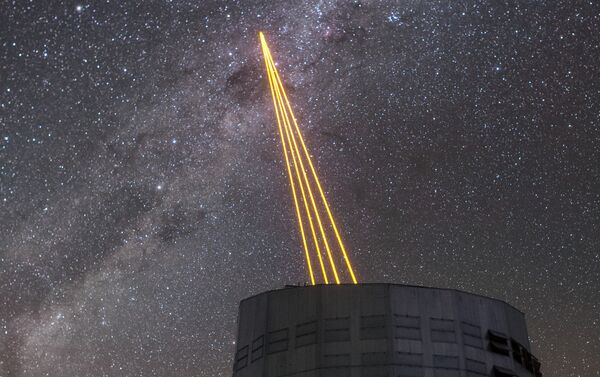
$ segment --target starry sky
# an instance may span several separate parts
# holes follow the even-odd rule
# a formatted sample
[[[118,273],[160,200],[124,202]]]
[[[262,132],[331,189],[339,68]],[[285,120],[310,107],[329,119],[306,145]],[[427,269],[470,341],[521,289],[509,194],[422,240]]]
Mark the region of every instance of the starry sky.
[[[257,1],[14,1],[0,4],[0,376],[230,376],[238,302],[246,296],[308,280],[258,38],[259,30],[266,34],[361,282],[390,282],[455,288],[503,299],[526,313],[534,353],[541,361],[545,377],[600,376],[600,350],[600,4],[595,1]]]

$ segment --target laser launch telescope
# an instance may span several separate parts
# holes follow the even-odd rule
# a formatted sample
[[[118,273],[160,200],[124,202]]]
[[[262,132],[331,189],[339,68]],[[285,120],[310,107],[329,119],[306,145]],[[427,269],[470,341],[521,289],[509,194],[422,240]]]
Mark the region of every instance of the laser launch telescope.
[[[236,348],[233,363],[233,377],[471,377],[494,376],[541,377],[540,364],[532,354],[523,313],[503,301],[457,290],[394,284],[359,284],[348,254],[317,174],[265,38],[261,32],[260,37],[286,167],[311,285],[291,286],[258,294],[242,301],[239,309]]]

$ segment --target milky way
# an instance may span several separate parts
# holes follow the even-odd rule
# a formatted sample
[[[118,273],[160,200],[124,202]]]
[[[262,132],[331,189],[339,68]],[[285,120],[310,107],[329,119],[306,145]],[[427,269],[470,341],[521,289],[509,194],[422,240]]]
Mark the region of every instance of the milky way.
[[[131,2],[109,0],[93,2],[3,2],[0,18],[0,376],[230,376],[238,301],[249,295],[307,279],[257,32],[266,34],[361,281],[403,283],[462,289],[506,300],[526,313],[535,356],[541,359],[544,376],[598,376],[600,368],[600,41],[600,4],[594,1],[520,1],[508,6],[498,2],[447,1],[353,2],[340,1],[230,2],[193,1]]]

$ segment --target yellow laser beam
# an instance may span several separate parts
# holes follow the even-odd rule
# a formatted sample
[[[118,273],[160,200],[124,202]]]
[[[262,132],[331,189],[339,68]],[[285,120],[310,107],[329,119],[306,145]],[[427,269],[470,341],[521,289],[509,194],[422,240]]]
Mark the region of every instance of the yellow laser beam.
[[[285,130],[285,134],[288,140],[290,147],[290,153],[294,162],[294,166],[298,180],[299,185],[310,227],[317,252],[318,258],[325,282],[327,285],[329,283],[327,274],[324,265],[321,254],[318,238],[315,231],[310,210],[308,206],[305,191],[301,180],[298,166],[295,155],[291,149],[291,144],[286,126]],[[283,104],[280,94],[274,94],[279,89],[274,86],[274,76],[268,60],[266,60],[268,74],[271,87],[271,91],[273,96],[274,104],[276,103],[276,112],[278,121],[278,125],[282,141],[286,150],[286,144],[284,140],[284,132],[281,125],[282,117],[285,122],[285,119],[279,114],[284,113],[285,116]],[[291,173],[289,159],[286,153],[286,162],[290,178],[293,185],[293,180],[291,177]],[[299,214],[299,209],[298,213],[300,225],[302,228],[302,221]],[[307,258],[310,258],[307,249],[306,252]],[[268,55],[265,54],[265,59],[268,59]],[[305,237],[304,242],[306,243]]]
[[[302,147],[305,154],[322,200],[333,228],[345,261],[353,281],[356,285],[357,280],[353,270],[351,264],[344,246],[335,221],[316,172],[315,168],[301,133],[290,103],[277,70],[274,70],[275,75],[278,85],[282,87],[283,96],[288,109],[297,132],[299,134]],[[272,58],[268,46],[266,50],[272,61]]]
[[[263,33],[259,32],[260,39],[268,75],[271,92],[275,109],[289,177],[292,188],[300,229],[312,283],[315,284],[314,276],[311,265],[310,256],[302,221],[301,213],[288,154],[292,156],[296,176],[302,195],[302,199],[309,222],[325,281],[328,283],[325,269],[323,265],[319,244],[314,227],[304,188],[305,184],[324,245],[327,251],[329,261],[337,283],[340,283],[338,273],[321,219],[318,208],[304,164],[302,154],[296,140],[297,133],[306,160],[309,166],[313,179],[316,184],[319,195],[326,212],[352,281],[356,284],[357,280],[339,231],[310,155],[279,74]]]
[[[293,146],[290,139],[289,128],[286,122],[285,112],[283,119],[285,128],[284,128],[290,150],[294,163],[294,167],[297,175],[298,183],[301,190],[303,201],[308,219],[316,250],[323,275],[326,285],[329,281],[323,261],[319,242],[315,231],[314,224],[312,220],[311,211],[308,205],[308,201],[305,193],[304,186],[299,170],[299,165],[296,156],[300,157],[300,154],[293,154]],[[280,107],[280,111],[284,113],[283,102],[279,101]],[[281,100],[281,95],[277,92],[279,88],[275,88],[279,100]],[[272,69],[269,67],[270,74],[272,75]]]
[[[278,87],[274,87],[277,94],[278,103],[280,106],[280,111],[283,115],[284,128],[290,150],[294,163],[295,170],[297,175],[298,183],[301,190],[303,199],[313,238],[325,282],[327,284],[329,283],[327,273],[324,266],[321,254],[320,245],[315,231],[310,209],[308,205],[308,201],[304,189],[304,185],[299,170],[299,166],[300,166],[296,157],[301,158],[299,153],[294,154],[292,140],[291,142],[290,135],[289,120],[285,111],[285,110],[281,95]],[[271,76],[273,74],[272,60],[267,68]],[[310,190],[310,185],[306,187]],[[316,215],[318,216],[318,211]]]
[[[291,134],[291,145],[293,141],[293,147],[296,153],[304,181],[307,187],[312,206],[327,253],[328,257],[334,276],[336,283],[340,285],[340,281],[336,266],[322,222],[307,174],[303,163],[298,145],[290,123],[289,117],[287,112],[283,112],[284,118],[284,124],[286,127],[286,132],[289,131],[288,138]],[[281,92],[283,88],[280,84],[276,86],[276,93],[280,102],[283,103],[283,99],[281,96]],[[271,66],[271,71],[276,73],[276,68],[274,67],[274,63],[268,49],[267,51]],[[296,159],[293,160],[296,164]]]
[[[288,154],[285,142],[284,141],[278,106],[275,95],[273,91],[273,86],[271,74],[269,72],[269,81],[276,114],[279,130],[281,137],[282,145],[285,158],[289,178],[293,196],[301,235],[306,258],[310,276],[312,285],[315,285],[315,280],[310,258],[309,253],[308,247],[301,216],[296,191],[292,177],[292,173],[290,167]],[[265,59],[265,64],[267,62]]]

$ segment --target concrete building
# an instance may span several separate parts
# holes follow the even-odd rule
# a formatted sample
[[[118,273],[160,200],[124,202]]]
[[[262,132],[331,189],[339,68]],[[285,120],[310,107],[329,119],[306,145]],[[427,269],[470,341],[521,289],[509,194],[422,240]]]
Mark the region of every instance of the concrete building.
[[[243,300],[240,305],[233,377],[277,377],[282,376],[311,377],[428,377],[541,376],[539,363],[532,355],[523,313],[503,301],[455,290],[391,284],[289,286],[283,289],[265,292]]]

